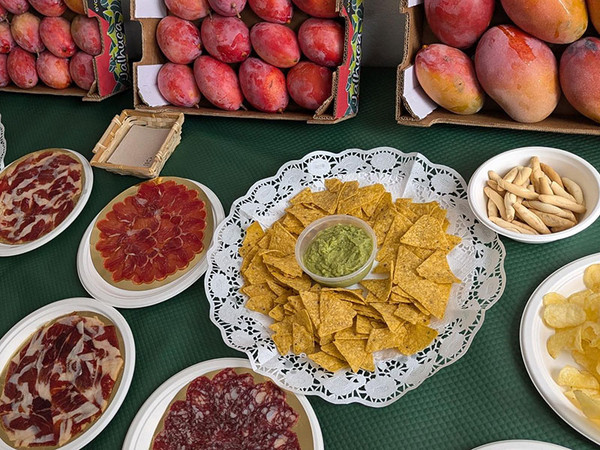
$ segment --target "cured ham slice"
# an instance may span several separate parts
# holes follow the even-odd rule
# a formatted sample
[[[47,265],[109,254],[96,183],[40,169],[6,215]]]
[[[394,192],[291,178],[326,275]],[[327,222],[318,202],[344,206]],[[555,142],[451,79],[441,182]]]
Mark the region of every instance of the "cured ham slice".
[[[60,225],[73,209],[82,191],[83,166],[77,158],[67,153],[58,151],[41,151],[32,154],[12,168],[8,169],[0,178],[0,242],[11,244],[20,244],[37,240]]]
[[[162,181],[153,180],[141,184],[136,194],[126,197],[123,201],[116,203],[103,219],[98,221],[96,226],[100,231],[100,237],[95,247],[103,259],[103,265],[112,275],[113,282],[129,280],[137,284],[144,284],[162,280],[180,270],[185,269],[198,253],[202,252],[204,248],[203,240],[206,223],[206,205],[198,196],[198,192],[172,180]]]
[[[15,447],[61,446],[77,435],[98,418],[107,407],[114,386],[121,372],[123,361],[115,327],[104,323],[95,317],[85,317],[75,313],[64,317],[43,327],[34,334],[11,360],[3,380],[4,386],[0,400],[0,423]]]
[[[226,369],[216,374],[211,381],[205,376],[194,379],[187,388],[185,400],[176,401],[171,406],[164,421],[164,427],[156,436],[153,443],[153,450],[172,450],[185,448],[255,450],[271,449],[284,450],[296,450],[300,448],[296,434],[292,429],[300,417],[286,402],[284,392],[270,381],[255,384],[251,374],[238,374],[232,369]]]

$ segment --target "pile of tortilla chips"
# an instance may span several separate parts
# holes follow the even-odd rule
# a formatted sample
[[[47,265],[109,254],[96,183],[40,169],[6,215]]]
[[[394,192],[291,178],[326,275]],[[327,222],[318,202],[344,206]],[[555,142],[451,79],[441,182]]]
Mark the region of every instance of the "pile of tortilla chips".
[[[429,327],[430,317],[443,318],[452,283],[460,282],[449,269],[446,256],[460,241],[459,237],[445,233],[449,223],[437,202],[419,204],[403,198],[394,201],[382,184],[360,187],[356,181],[342,182],[337,179],[327,179],[325,191],[312,192],[308,187],[291,199],[285,215],[265,232],[257,222],[249,226],[239,252],[243,259],[241,270],[245,283],[241,291],[249,297],[245,307],[273,317],[273,339],[282,356],[292,350],[295,354],[306,353],[310,359],[331,372],[349,366],[355,372],[361,369],[375,371],[373,352],[393,348],[408,356],[427,347],[437,335],[437,331]],[[325,288],[303,273],[294,256],[297,236],[313,221],[330,214],[347,214],[366,220],[376,232],[378,247],[377,264],[369,278],[360,283],[364,289]]]

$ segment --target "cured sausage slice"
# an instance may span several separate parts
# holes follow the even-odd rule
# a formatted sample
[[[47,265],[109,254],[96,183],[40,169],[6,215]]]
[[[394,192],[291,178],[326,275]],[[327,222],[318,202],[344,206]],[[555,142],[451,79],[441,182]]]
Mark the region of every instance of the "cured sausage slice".
[[[163,181],[151,180],[140,185],[136,194],[126,197],[123,201],[116,203],[103,219],[98,221],[96,226],[100,231],[100,237],[95,248],[101,253],[104,268],[111,272],[113,281],[129,280],[137,284],[145,284],[162,280],[178,271],[186,268],[196,255],[204,249],[203,238],[206,225],[206,205],[198,196],[198,192],[172,180]]]
[[[73,313],[43,327],[34,334],[11,360],[7,370],[0,402],[0,422],[15,447],[59,446],[65,444],[94,421],[106,408],[114,386],[123,366],[123,360],[114,326],[105,324],[96,317],[86,317]]]
[[[60,225],[73,209],[82,191],[82,182],[83,166],[77,158],[67,153],[58,151],[43,151],[33,153],[15,166],[7,170],[0,178],[0,242],[11,244],[20,244],[33,241],[45,235]]]
[[[272,382],[268,381],[256,385],[251,374],[238,374],[232,369],[225,369],[214,376],[212,380],[202,376],[192,380],[186,392],[185,401],[177,401],[172,404],[164,421],[164,427],[154,439],[153,450],[170,450],[186,448],[253,450],[269,449],[296,450],[300,448],[296,434],[291,430],[298,420],[298,415],[286,402],[284,392]]]

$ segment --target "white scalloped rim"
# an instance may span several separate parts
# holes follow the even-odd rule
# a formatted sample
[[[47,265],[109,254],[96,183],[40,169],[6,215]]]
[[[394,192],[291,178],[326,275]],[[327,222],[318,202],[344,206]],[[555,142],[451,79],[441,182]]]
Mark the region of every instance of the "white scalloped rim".
[[[497,235],[477,221],[468,204],[465,180],[454,169],[432,163],[419,153],[403,153],[388,146],[370,150],[350,149],[337,154],[321,151],[312,152],[301,159],[284,164],[274,177],[264,179],[254,184],[245,195],[233,203],[230,213],[216,230],[213,246],[208,251],[208,268],[205,279],[205,291],[210,304],[210,318],[219,329],[227,345],[247,354],[254,370],[271,378],[282,387],[298,394],[317,395],[332,403],[344,404],[356,402],[375,407],[383,407],[393,402],[442,368],[456,361],[465,354],[483,321],[485,313],[501,296],[505,285],[504,260],[505,250]],[[409,197],[418,202],[438,201],[448,211],[449,233],[458,235],[464,240],[449,254],[448,261],[453,271],[464,282],[453,287],[444,319],[433,321],[431,325],[439,331],[439,335],[429,347],[409,357],[390,351],[379,352],[376,356],[377,372],[326,371],[310,361],[305,355],[279,355],[270,336],[270,318],[244,308],[245,296],[238,291],[244,282],[240,273],[241,259],[238,253],[246,228],[255,220],[267,228],[282,216],[290,198],[306,187],[324,190],[324,179],[336,176],[343,181],[358,180],[361,186],[381,182],[394,197]]]

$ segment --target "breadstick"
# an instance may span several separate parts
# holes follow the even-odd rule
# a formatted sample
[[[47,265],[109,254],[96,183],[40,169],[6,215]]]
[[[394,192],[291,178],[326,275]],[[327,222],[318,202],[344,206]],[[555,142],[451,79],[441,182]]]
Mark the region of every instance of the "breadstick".
[[[553,233],[563,231],[572,227],[573,226],[568,226],[570,227],[552,227],[551,229]]]
[[[534,200],[528,201],[523,201],[523,205],[529,208],[535,209],[539,211],[555,215],[572,221],[576,221],[575,216],[572,211],[566,210],[553,205]]]
[[[498,193],[488,186],[487,185],[484,189],[485,194],[487,195],[489,199],[493,201],[496,206],[497,207],[501,217],[506,220],[506,210],[504,204],[504,200]]]
[[[561,178],[555,170],[551,167],[543,163],[540,163],[541,170],[553,181],[558,183],[560,186],[564,188]]]
[[[499,187],[496,181],[489,179],[491,180],[487,180],[487,185],[494,190],[499,193],[504,193],[505,190]]]
[[[495,182],[497,187],[497,182],[503,178],[498,174],[491,170],[488,173],[489,180]],[[493,185],[488,183],[491,187],[501,194],[505,193],[504,192],[504,189],[498,187],[494,188]]]
[[[504,180],[498,181],[498,186],[510,192],[526,199],[538,199],[538,194],[527,189]]]
[[[497,207],[494,202],[490,199],[488,197],[487,205],[487,209],[488,217],[490,218],[495,217],[499,217],[499,211]]]
[[[568,193],[572,195],[577,203],[583,205],[584,203],[584,198],[582,190],[578,184],[569,178],[563,177],[562,180],[565,188]]]
[[[515,184],[523,187],[527,187],[527,186],[530,182],[530,177],[532,170],[530,167],[525,167],[519,166],[519,173],[513,182]]]
[[[518,175],[519,171],[518,167],[514,167],[503,177],[501,178],[505,181],[510,182],[512,183],[516,177]]]
[[[490,220],[497,225],[510,231],[522,234],[529,234],[534,235],[539,234],[535,230],[529,227],[525,228],[518,225],[514,222],[508,222],[500,218],[496,217],[490,217]]]
[[[537,177],[538,185],[538,190],[540,194],[553,195],[554,195],[554,193],[549,182],[546,177],[539,177],[538,179]]]
[[[509,192],[506,192],[504,196],[504,203],[506,211],[506,215],[507,221],[511,222],[514,220],[515,214],[515,210],[513,206],[517,199],[517,197],[513,194]]]
[[[569,220],[555,215],[542,212],[533,209],[529,210],[539,217],[546,226],[551,227],[571,227],[575,225],[575,222]]]
[[[539,217],[534,214],[521,204],[515,204],[514,207],[517,215],[526,223],[533,228],[538,232],[542,234],[548,234],[551,232],[548,228]]]
[[[551,188],[554,194],[563,197],[572,201],[576,203],[578,203],[574,197],[563,189],[559,184],[553,181],[551,185]]]
[[[571,201],[563,197],[555,195],[539,195],[539,201],[562,208],[569,210],[575,213],[586,213],[586,207]]]
[[[539,157],[535,156],[533,156],[530,161],[530,165],[534,173],[537,170],[541,170],[540,164]]]

